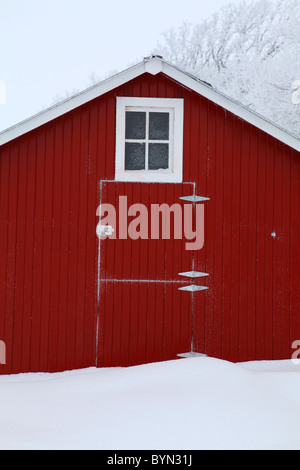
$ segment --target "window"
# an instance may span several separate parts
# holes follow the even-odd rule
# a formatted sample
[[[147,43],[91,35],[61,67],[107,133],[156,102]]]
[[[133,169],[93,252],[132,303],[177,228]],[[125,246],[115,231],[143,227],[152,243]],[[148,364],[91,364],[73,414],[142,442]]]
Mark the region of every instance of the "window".
[[[182,154],[183,132],[183,100],[179,99],[127,98],[119,97],[117,101],[116,166],[116,181],[163,182],[182,182]]]

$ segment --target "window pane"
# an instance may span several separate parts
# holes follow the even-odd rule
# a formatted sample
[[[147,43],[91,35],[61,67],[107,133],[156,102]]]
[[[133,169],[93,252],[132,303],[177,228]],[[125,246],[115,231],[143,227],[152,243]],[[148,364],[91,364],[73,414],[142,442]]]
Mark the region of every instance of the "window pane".
[[[169,169],[169,144],[156,144],[150,143],[149,146],[149,170]]]
[[[146,137],[146,113],[144,112],[126,112],[126,139],[145,139]]]
[[[145,144],[143,143],[126,143],[125,146],[125,170],[144,170],[145,168]]]
[[[150,112],[149,135],[149,139],[152,140],[169,140],[169,113]]]

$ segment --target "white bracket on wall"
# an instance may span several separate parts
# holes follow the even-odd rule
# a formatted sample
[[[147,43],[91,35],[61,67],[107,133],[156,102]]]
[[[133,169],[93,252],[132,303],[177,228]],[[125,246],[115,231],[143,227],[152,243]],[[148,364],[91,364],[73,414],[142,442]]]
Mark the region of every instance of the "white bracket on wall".
[[[178,275],[187,277],[192,278],[206,277],[210,275],[209,274],[195,271],[189,271],[191,272],[178,273]]]
[[[210,289],[209,288],[204,286],[190,285],[188,286],[187,286],[179,288],[179,290],[183,291],[194,292],[206,290]]]
[[[188,196],[180,197],[181,200],[184,200],[190,202],[199,202],[210,201],[210,198],[200,196],[192,195],[193,196]]]
[[[177,354],[178,357],[186,358],[201,357],[209,357],[206,354],[194,352],[192,351],[190,352],[181,354]]]

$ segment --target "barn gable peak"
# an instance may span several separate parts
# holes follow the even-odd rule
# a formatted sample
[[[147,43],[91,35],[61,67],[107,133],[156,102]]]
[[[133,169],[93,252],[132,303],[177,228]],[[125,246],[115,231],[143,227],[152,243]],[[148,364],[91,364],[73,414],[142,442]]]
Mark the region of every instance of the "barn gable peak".
[[[161,73],[177,82],[181,85],[192,90],[261,130],[294,149],[300,152],[300,139],[258,114],[227,96],[215,90],[207,83],[169,63],[158,55],[151,55],[147,57],[144,57],[143,61],[125,70],[50,108],[0,133],[0,146],[55,119],[100,96],[146,73],[154,75]]]

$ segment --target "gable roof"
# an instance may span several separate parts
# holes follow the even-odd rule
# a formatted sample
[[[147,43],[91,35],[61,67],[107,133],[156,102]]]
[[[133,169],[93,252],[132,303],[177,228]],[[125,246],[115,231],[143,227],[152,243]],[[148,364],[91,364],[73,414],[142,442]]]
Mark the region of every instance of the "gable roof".
[[[241,104],[218,91],[215,90],[208,84],[170,64],[159,56],[151,56],[146,58],[140,63],[125,70],[85,90],[66,100],[61,102],[30,118],[0,133],[0,146],[60,116],[118,87],[127,82],[140,76],[145,73],[149,73],[155,75],[161,72],[184,86],[192,90],[263,131],[296,150],[300,152],[300,141],[297,137]]]

